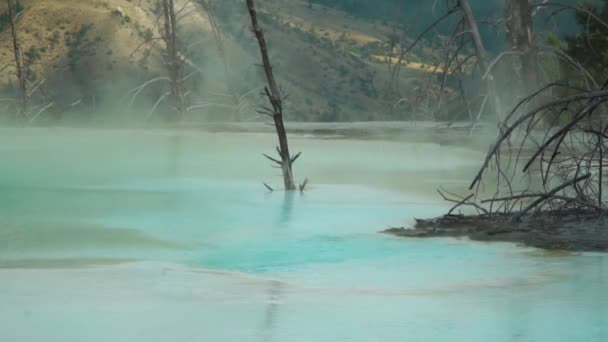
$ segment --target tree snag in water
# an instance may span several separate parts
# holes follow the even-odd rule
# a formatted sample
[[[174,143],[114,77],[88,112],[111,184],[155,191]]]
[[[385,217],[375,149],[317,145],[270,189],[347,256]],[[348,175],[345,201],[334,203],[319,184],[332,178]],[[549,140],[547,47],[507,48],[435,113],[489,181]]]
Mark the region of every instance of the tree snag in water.
[[[299,153],[292,157],[289,151],[288,141],[283,119],[283,106],[281,94],[274,76],[268,53],[266,42],[263,32],[258,22],[256,8],[253,0],[247,0],[247,4],[252,24],[252,29],[258,42],[263,63],[266,79],[268,84],[264,89],[272,108],[262,113],[272,117],[274,122],[279,142],[277,149],[280,159],[280,161],[267,155],[264,156],[275,163],[281,168],[284,181],[284,186],[287,191],[293,191],[297,189],[293,179],[292,164],[302,155]]]
[[[19,83],[18,96],[18,103],[19,109],[18,116],[25,117],[27,109],[27,92],[25,68],[24,68],[22,55],[18,38],[15,24],[17,13],[15,13],[16,7],[13,3],[13,0],[7,0],[9,20],[11,31],[15,64],[17,78]]]

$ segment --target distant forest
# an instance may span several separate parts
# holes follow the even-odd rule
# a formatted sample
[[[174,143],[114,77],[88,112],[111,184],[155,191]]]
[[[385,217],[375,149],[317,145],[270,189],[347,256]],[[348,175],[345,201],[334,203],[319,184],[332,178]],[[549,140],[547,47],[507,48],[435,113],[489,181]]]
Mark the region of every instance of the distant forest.
[[[439,14],[445,12],[446,1],[437,1],[436,7],[432,9],[432,1],[406,0],[309,0],[313,3],[343,10],[355,16],[367,19],[379,20],[389,23],[397,23],[410,29],[414,35],[418,31],[423,30]],[[539,14],[536,21],[536,25],[543,29],[551,28],[552,32],[558,32],[563,35],[570,34],[577,29],[573,13],[566,12],[549,19]],[[470,0],[471,5],[477,17],[484,18],[500,19],[500,15],[504,13],[504,0]],[[482,25],[480,28],[489,48],[494,49],[501,47],[505,39],[496,36],[498,31],[491,25]],[[559,3],[570,4],[582,3],[580,0],[564,0]],[[451,23],[446,23],[443,28],[447,28]],[[588,0],[583,3],[598,1]]]
[[[410,19],[419,18],[420,24],[424,24],[425,17],[420,16],[421,13],[432,13],[432,1],[406,0],[377,0],[373,1],[365,0],[312,0],[313,3],[321,4],[326,6],[338,8],[359,16],[377,19],[390,20]],[[503,1],[499,0],[471,0],[471,6],[478,10],[480,15],[487,14],[492,12],[496,13],[497,8],[503,9]],[[445,2],[437,2],[436,10],[439,12],[442,6],[445,6]]]

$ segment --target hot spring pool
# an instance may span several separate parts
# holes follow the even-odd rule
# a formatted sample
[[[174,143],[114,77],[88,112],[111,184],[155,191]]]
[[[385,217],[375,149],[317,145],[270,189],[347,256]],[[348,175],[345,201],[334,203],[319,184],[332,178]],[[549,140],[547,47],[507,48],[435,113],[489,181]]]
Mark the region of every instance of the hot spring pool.
[[[377,234],[388,225],[409,225],[414,217],[438,216],[447,209],[434,195],[438,184],[457,190],[465,187],[482,154],[463,148],[421,143],[317,139],[313,137],[292,137],[292,145],[305,153],[296,168],[297,176],[310,178],[313,184],[305,194],[267,193],[261,182],[279,186],[278,172],[270,167],[260,154],[273,149],[272,135],[101,131],[33,130],[3,130],[0,136],[0,312],[0,341],[405,341],[608,341],[608,260],[604,254],[572,254],[548,253],[507,244],[484,244],[452,239],[406,240]]]

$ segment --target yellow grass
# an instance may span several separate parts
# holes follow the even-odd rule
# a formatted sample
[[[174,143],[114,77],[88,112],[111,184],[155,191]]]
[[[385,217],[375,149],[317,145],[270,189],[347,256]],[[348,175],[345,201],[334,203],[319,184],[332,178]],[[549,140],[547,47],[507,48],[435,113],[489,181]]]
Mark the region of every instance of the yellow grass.
[[[144,49],[131,57],[134,50],[144,40],[140,32],[150,29],[155,36],[159,36],[160,25],[156,24],[156,16],[151,10],[154,4],[153,0],[132,1],[126,0],[22,0],[25,10],[16,22],[22,51],[26,52],[33,47],[41,50],[39,58],[32,67],[40,77],[45,77],[55,72],[61,74],[67,70],[69,48],[66,43],[65,37],[66,33],[75,33],[84,25],[94,25],[87,37],[90,41],[98,36],[103,40],[95,44],[95,56],[91,57],[97,69],[91,71],[107,74],[109,69],[124,67],[139,60]],[[0,68],[14,63],[9,29],[0,34]],[[206,33],[211,31],[209,21],[204,12],[197,12],[183,20],[182,25],[194,26]],[[4,71],[0,76],[0,84],[6,84],[11,79],[15,79],[14,73]],[[187,3],[187,0],[177,0],[176,5],[180,8]],[[156,68],[161,67],[160,63],[149,67]],[[157,51],[163,44],[156,44]],[[187,6],[196,6],[192,1]],[[51,42],[55,34],[56,42]],[[123,14],[116,16],[116,11]],[[184,11],[190,11],[187,7]]]
[[[428,72],[432,72],[435,70],[435,66],[423,63],[415,62],[407,62],[404,60],[399,61],[399,57],[391,57],[389,61],[393,64],[397,64],[401,61],[401,64],[409,69],[420,71]],[[375,61],[384,63],[388,63],[390,57],[381,55],[373,55],[372,57]],[[444,71],[442,67],[437,67],[435,73],[443,73]]]

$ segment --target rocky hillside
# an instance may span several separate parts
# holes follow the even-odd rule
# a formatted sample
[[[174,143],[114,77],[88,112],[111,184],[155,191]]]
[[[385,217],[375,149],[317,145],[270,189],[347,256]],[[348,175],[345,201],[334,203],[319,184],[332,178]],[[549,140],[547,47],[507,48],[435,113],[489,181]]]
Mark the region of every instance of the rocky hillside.
[[[157,0],[20,0],[23,9],[18,18],[17,25],[23,56],[27,66],[30,86],[34,89],[38,107],[50,102],[53,115],[44,115],[46,121],[69,117],[87,120],[135,119],[154,118],[170,110],[160,104],[156,112],[151,110],[167,90],[164,82],[155,82],[140,92],[131,91],[144,82],[165,75],[162,56],[163,47],[158,19],[161,10]],[[392,29],[380,22],[356,18],[344,12],[298,0],[259,0],[260,15],[269,43],[276,72],[284,93],[288,95],[286,116],[292,120],[309,121],[327,121],[401,119],[409,116],[407,106],[394,110],[393,105],[401,98],[410,98],[432,74],[424,63],[413,63],[403,67],[396,84],[389,82],[385,43]],[[227,120],[259,120],[255,109],[264,100],[260,95],[263,78],[258,66],[258,53],[256,43],[250,31],[243,0],[211,0],[207,2],[178,0],[176,6],[180,12],[180,44],[186,66],[189,110],[186,121]],[[13,95],[16,82],[13,67],[13,55],[9,29],[6,24],[0,28],[0,89],[9,98]],[[7,13],[3,3],[0,13]],[[10,103],[3,108],[10,111]]]

